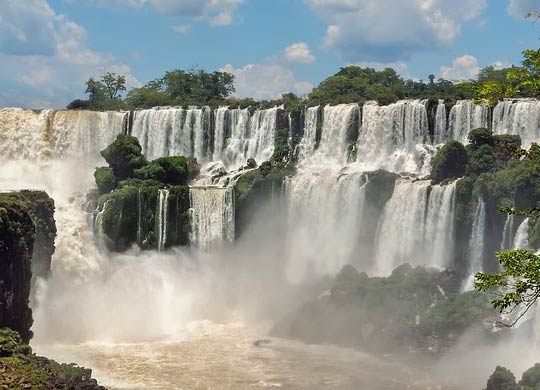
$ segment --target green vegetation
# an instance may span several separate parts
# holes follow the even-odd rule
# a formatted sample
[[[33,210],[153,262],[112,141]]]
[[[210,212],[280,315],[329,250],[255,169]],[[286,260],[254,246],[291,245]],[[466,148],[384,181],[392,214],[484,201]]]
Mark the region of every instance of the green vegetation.
[[[100,167],[95,170],[94,176],[97,187],[100,194],[105,194],[110,192],[114,190],[117,186],[117,181],[112,168],[108,167]]]
[[[464,146],[460,143],[456,141],[448,141],[445,145],[440,148],[432,161],[433,169],[431,175],[434,183],[439,183],[445,180],[450,180],[459,178],[465,175],[468,162],[467,152]]]
[[[142,154],[142,149],[136,137],[120,134],[115,141],[100,153],[109,165],[118,181],[124,180],[133,176],[135,170],[142,168],[148,163]]]
[[[500,366],[496,367],[495,371],[488,380],[486,390],[536,390],[540,389],[540,364],[537,363],[523,374],[521,380],[517,384],[514,374],[508,369]]]
[[[488,380],[486,390],[519,390],[520,388],[517,384],[514,374],[509,370],[505,367],[497,366],[494,372]]]
[[[33,355],[31,347],[23,342],[19,334],[8,328],[1,328],[0,333],[0,382],[4,389],[14,390],[25,389],[32,389],[49,390],[58,389],[75,390],[79,389],[92,390],[105,390],[91,377],[92,371],[73,364],[60,364],[55,361]]]
[[[107,242],[112,250],[123,251],[136,242],[142,249],[154,249],[157,245],[158,217],[157,219],[159,190],[165,188],[169,190],[167,213],[167,246],[187,245],[190,228],[188,180],[198,173],[199,167],[196,160],[177,156],[161,158],[148,162],[142,154],[142,149],[137,138],[127,135],[119,135],[115,141],[101,153],[110,166],[96,169],[95,177],[100,196],[97,207],[101,211],[98,222],[99,227],[109,240]]]
[[[540,49],[536,50],[526,50],[522,52],[524,58],[521,62],[521,67],[514,67],[498,70],[491,68],[482,70],[477,85],[474,87],[476,99],[488,101],[492,107],[499,101],[505,98],[532,97],[540,97]]]
[[[479,332],[486,335],[490,332],[483,327],[483,320],[491,316],[493,312],[486,298],[476,293],[459,294],[460,278],[456,273],[449,271],[441,272],[420,267],[414,268],[406,264],[399,267],[387,278],[369,277],[364,273],[359,273],[352,265],[345,266],[332,283],[330,294],[321,296],[307,303],[276,324],[271,333],[276,336],[298,338],[311,343],[332,343],[357,347],[379,353],[421,353],[429,356],[438,355],[449,349],[464,331],[473,327]]]

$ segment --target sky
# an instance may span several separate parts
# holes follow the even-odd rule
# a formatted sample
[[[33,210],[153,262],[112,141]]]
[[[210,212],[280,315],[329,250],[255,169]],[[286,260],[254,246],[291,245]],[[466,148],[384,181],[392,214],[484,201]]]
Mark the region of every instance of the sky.
[[[15,106],[29,108],[61,108],[74,98],[84,98],[84,81],[108,71],[126,75],[128,88],[140,86],[163,75],[167,70],[197,67],[210,71],[219,70],[235,74],[236,96],[263,99],[278,98],[284,91],[303,95],[342,67],[352,64],[377,68],[394,67],[404,78],[425,79],[431,74],[453,80],[473,79],[482,67],[493,65],[497,68],[520,63],[522,49],[539,48],[540,23],[522,18],[527,12],[540,9],[540,0],[0,0],[0,106]]]

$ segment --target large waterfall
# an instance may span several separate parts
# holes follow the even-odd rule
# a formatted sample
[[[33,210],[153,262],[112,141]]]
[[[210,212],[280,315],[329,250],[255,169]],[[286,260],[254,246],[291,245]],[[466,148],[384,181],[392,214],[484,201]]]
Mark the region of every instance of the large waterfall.
[[[99,158],[99,152],[112,142],[116,136],[124,131],[127,114],[118,112],[71,111],[63,110],[58,111],[50,110],[37,111],[12,108],[0,109],[0,152],[2,160],[8,158],[12,159],[49,161],[55,159],[74,158],[95,161]]]
[[[205,251],[218,248],[225,242],[232,242],[235,236],[234,205],[234,196],[231,188],[207,187],[190,187],[191,223],[192,229],[190,237],[191,245]]]
[[[265,110],[255,110],[252,115],[250,109],[231,109],[223,107],[213,111],[209,108],[159,108],[135,111],[131,133],[139,139],[145,155],[150,159],[167,156],[180,155],[196,158],[200,163],[215,161],[221,161],[229,169],[236,169],[243,165],[250,158],[254,158],[259,164],[269,159],[273,153],[276,124],[276,119],[278,107]]]

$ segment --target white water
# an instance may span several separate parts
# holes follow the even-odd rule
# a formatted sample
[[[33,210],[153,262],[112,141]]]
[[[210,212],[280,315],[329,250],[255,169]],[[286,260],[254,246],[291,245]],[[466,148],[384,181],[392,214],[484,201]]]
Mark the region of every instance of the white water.
[[[322,388],[333,385],[365,388],[392,377],[380,387],[402,389],[411,382],[395,379],[396,370],[383,371],[378,378],[366,376],[373,369],[368,362],[374,359],[353,359],[341,349],[333,355],[327,348],[314,356],[314,347],[298,346],[298,350],[280,353],[284,347],[276,341],[278,347],[265,354],[254,354],[250,344],[256,334],[245,337],[249,330],[232,331],[225,324],[224,338],[214,326],[205,327],[201,337],[192,335],[187,324],[208,317],[209,306],[229,307],[223,302],[208,304],[221,295],[214,288],[225,283],[218,278],[191,272],[192,258],[177,250],[161,253],[140,253],[136,248],[125,255],[112,255],[96,246],[82,209],[84,196],[72,194],[90,187],[93,165],[71,164],[68,157],[74,150],[96,158],[105,139],[122,131],[116,124],[125,114],[105,114],[112,125],[87,138],[75,130],[73,136],[63,133],[70,123],[46,126],[52,113],[24,112],[22,116],[29,129],[21,139],[30,146],[28,155],[14,129],[1,145],[10,157],[15,153],[32,160],[36,156],[50,162],[45,167],[15,162],[2,165],[1,188],[45,188],[57,199],[57,220],[59,232],[53,266],[53,278],[40,290],[42,304],[36,312],[36,340],[51,357],[60,357],[72,349],[77,360],[97,367],[107,382],[121,388],[173,388],[177,387],[255,388],[259,387]],[[343,265],[355,260],[362,248],[357,236],[363,227],[368,181],[362,167],[380,167],[386,164],[394,170],[423,174],[430,154],[419,154],[419,149],[430,150],[416,142],[426,142],[423,104],[414,102],[402,102],[389,108],[364,107],[359,140],[346,139],[358,109],[357,105],[326,107],[320,148],[301,158],[299,174],[288,181],[291,240],[294,244],[283,261],[276,253],[272,263],[276,269],[285,261],[284,271],[290,281],[297,282],[318,275],[336,274]],[[454,235],[443,232],[453,218],[454,186],[428,188],[429,182],[398,179],[393,196],[386,206],[379,225],[375,261],[382,274],[404,261],[442,266],[449,260],[432,254],[449,246]],[[195,228],[190,237],[196,248],[215,249],[234,237],[234,204],[231,189],[215,188],[191,188],[191,201]],[[232,134],[224,139],[222,159],[229,164],[244,164],[247,155],[267,156],[274,147],[268,135],[275,131],[275,117],[270,110],[251,116],[247,110],[229,110],[223,118],[222,134]],[[189,139],[193,155],[216,154],[214,137],[214,151],[205,150],[204,114],[193,109],[187,129],[201,129],[198,138]],[[346,154],[349,140],[355,142],[359,150],[358,163],[347,165]],[[235,259],[219,251],[215,262],[227,268]],[[486,216],[477,216],[473,235],[482,236],[480,226]],[[370,143],[380,146],[385,159],[365,146]],[[356,375],[360,367],[368,367],[360,386]],[[168,143],[148,141],[156,151]],[[73,346],[46,344],[73,340]],[[337,356],[346,356],[353,365],[348,367]],[[366,271],[372,266],[371,262],[358,265]],[[132,384],[134,367],[141,373]],[[239,278],[225,281],[235,288]],[[163,139],[170,140],[166,125]],[[275,294],[271,288],[264,294]],[[207,302],[200,296],[211,296]],[[307,138],[306,145],[315,145]],[[222,322],[231,323],[227,316]]]
[[[386,204],[377,229],[375,264],[374,274],[388,276],[398,265],[408,262],[423,264],[422,260],[418,257],[423,248],[423,234],[426,215],[429,181],[414,182],[406,179],[399,179],[396,183],[392,198]]]
[[[530,249],[528,236],[529,234],[529,220],[527,217],[520,225],[517,230],[514,240],[513,244],[513,248],[518,249],[523,249],[528,250]]]
[[[235,237],[235,231],[234,196],[232,188],[206,187],[190,187],[191,221],[192,230],[190,236],[190,244],[194,247],[206,251],[219,249],[223,243],[233,241]]]
[[[73,158],[93,162],[100,161],[99,152],[111,143],[117,135],[122,133],[124,129],[124,123],[127,114],[115,112],[71,111],[62,110],[58,111],[50,110],[36,111],[13,108],[0,109],[0,155],[5,159],[29,160],[46,162],[55,159],[64,159]]]
[[[316,144],[316,133],[318,122],[318,115],[320,107],[316,106],[317,107],[310,107],[306,109],[305,118],[304,130],[304,134],[302,139],[299,145],[299,159],[302,160],[306,159],[314,153]]]
[[[469,267],[467,277],[464,281],[462,288],[463,291],[468,291],[473,289],[475,276],[478,273],[483,271],[484,267],[483,263],[484,257],[485,223],[486,225],[486,206],[483,199],[479,199],[475,213],[469,245]]]
[[[455,196],[456,182],[444,186],[437,185],[432,187],[429,195],[426,219],[424,226],[424,238],[425,258],[429,264],[441,268],[451,267],[454,256],[455,235],[454,226]]]
[[[364,105],[362,113],[362,124],[357,144],[358,154],[358,162],[362,170],[384,169],[395,172],[406,172],[428,174],[431,168],[430,161],[435,149],[429,145],[429,133],[427,113],[425,105],[420,100],[405,100],[386,106],[380,106],[373,102],[368,102]]]
[[[136,111],[133,124],[132,134],[139,139],[145,156],[150,159],[167,156],[179,155],[196,158],[201,163],[222,161],[225,167],[230,170],[236,169],[244,165],[249,158],[253,158],[259,163],[267,161],[273,154],[276,122],[278,107],[265,110],[256,110],[251,116],[249,109],[230,109],[226,107],[221,107],[213,112],[208,108],[192,108],[188,109],[176,108],[158,108]],[[214,126],[210,126],[212,114],[214,118]]]
[[[449,115],[448,134],[449,138],[460,142],[464,144],[468,144],[468,135],[471,130],[478,128],[489,128],[489,107],[484,104],[475,104],[469,100],[460,100],[452,108]]]
[[[536,100],[526,99],[510,100],[501,102],[494,108],[493,115],[493,130],[495,134],[507,134],[520,135],[523,147],[529,147],[532,142],[538,142],[540,139],[540,102]]]
[[[167,237],[168,213],[168,206],[169,190],[165,189],[160,189],[158,193],[158,208],[157,212],[158,218],[157,217],[158,225],[158,251],[163,252],[161,251],[165,250]]]
[[[444,143],[447,139],[448,135],[447,134],[447,124],[446,107],[443,100],[439,100],[436,112],[434,134],[434,144],[440,144]]]

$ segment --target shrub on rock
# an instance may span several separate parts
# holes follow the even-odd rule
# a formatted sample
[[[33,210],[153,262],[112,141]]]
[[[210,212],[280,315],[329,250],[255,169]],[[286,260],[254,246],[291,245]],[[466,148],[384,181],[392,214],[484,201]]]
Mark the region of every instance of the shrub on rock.
[[[438,151],[432,162],[433,169],[432,170],[432,178],[435,183],[439,183],[445,180],[452,179],[456,179],[465,175],[468,162],[467,152],[464,146],[460,143],[456,141],[449,141],[442,147]]]

